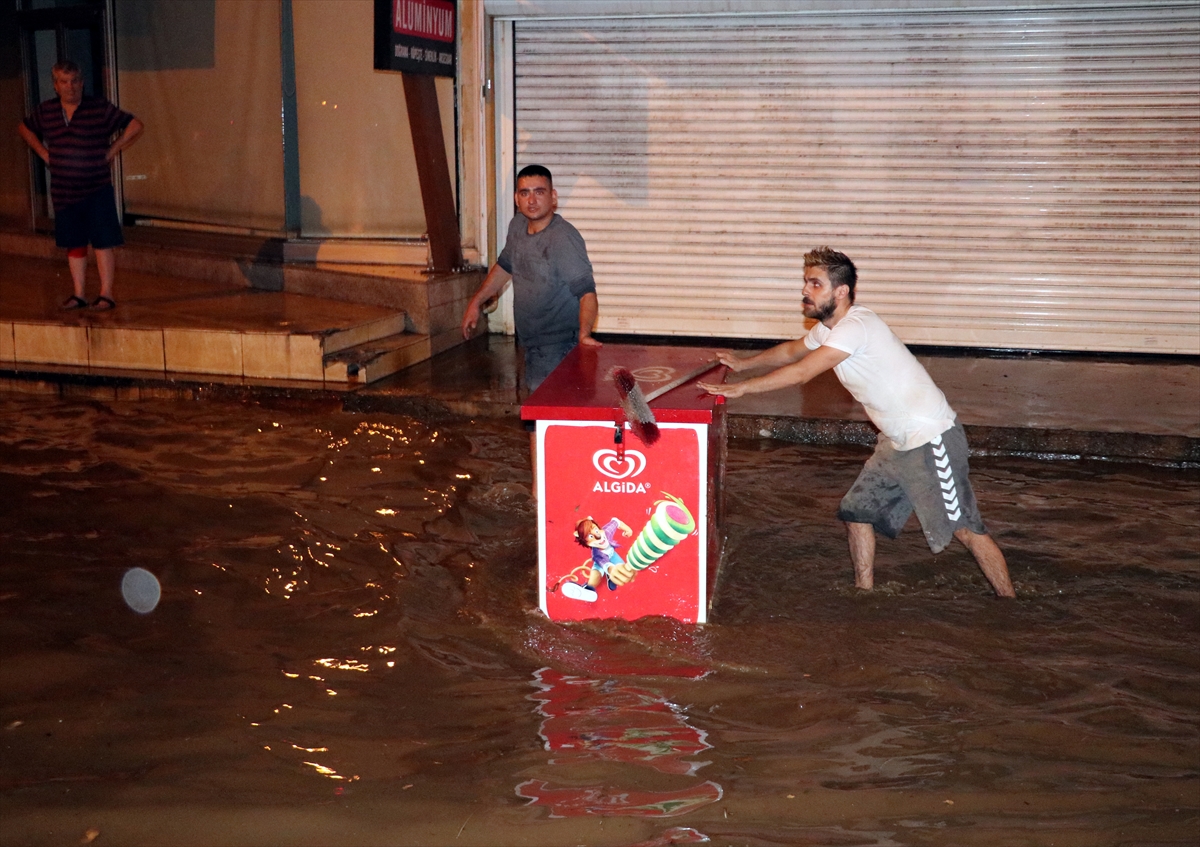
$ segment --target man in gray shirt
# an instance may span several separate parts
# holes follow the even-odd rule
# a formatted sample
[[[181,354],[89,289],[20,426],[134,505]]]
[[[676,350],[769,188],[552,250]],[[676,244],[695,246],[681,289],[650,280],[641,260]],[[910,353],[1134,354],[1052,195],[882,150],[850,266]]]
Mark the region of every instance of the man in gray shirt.
[[[512,220],[503,250],[466,309],[462,324],[463,338],[470,338],[480,318],[482,305],[502,291],[511,279],[514,292],[514,315],[518,340],[524,350],[526,387],[532,392],[577,344],[595,347],[602,346],[591,336],[599,312],[593,275],[583,238],[573,226],[556,213],[557,199],[550,171],[541,165],[528,165],[517,175],[515,201],[521,214]]]

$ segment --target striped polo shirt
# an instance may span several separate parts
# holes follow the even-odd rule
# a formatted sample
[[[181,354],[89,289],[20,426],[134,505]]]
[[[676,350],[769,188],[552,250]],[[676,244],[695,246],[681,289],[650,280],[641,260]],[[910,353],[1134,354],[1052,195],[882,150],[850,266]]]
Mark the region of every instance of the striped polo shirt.
[[[23,123],[38,136],[50,153],[51,195],[55,210],[60,210],[81,200],[91,193],[111,184],[111,170],[106,158],[114,134],[125,129],[135,117],[102,98],[84,97],[67,123],[60,100],[56,97],[40,104]]]

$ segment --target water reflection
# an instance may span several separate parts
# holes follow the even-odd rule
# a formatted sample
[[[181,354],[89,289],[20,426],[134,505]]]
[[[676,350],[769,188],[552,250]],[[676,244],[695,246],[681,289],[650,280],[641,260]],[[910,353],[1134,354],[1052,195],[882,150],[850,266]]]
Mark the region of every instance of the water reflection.
[[[651,690],[606,680],[569,675],[544,667],[533,674],[538,691],[528,697],[538,703],[537,712],[544,717],[538,731],[551,755],[549,762],[563,783],[571,782],[573,776],[592,772],[586,765],[601,762],[641,766],[663,774],[692,777],[709,762],[687,760],[711,748],[706,733],[691,726],[677,707]],[[549,806],[551,817],[606,815],[665,817],[685,814],[722,799],[722,786],[710,780],[676,789],[656,790],[609,784],[572,785],[531,778],[516,786],[516,794],[534,805]]]

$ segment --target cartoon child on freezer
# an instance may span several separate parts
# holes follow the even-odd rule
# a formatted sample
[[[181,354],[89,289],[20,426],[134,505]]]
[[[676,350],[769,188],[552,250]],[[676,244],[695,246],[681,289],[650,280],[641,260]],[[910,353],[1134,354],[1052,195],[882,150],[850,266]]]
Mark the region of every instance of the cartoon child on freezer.
[[[562,593],[567,598],[595,603],[598,598],[596,590],[603,579],[607,579],[609,590],[615,590],[620,585],[626,585],[634,576],[636,571],[626,563],[618,553],[615,538],[618,531],[626,537],[633,535],[630,527],[615,517],[601,527],[592,517],[588,517],[576,523],[575,540],[582,546],[590,548],[592,560],[586,586],[569,580],[562,583]]]

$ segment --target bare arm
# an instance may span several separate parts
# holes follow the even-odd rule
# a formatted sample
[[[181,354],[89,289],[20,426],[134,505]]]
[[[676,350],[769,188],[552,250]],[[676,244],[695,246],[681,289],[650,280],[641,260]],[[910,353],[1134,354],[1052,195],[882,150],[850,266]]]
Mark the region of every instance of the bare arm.
[[[802,338],[785,342],[754,355],[743,358],[739,357],[731,351],[720,351],[716,354],[718,359],[732,371],[737,372],[758,367],[766,367],[777,368],[799,361],[811,352]]]
[[[462,333],[464,338],[469,339],[477,325],[481,315],[481,308],[483,304],[493,297],[499,295],[513,277],[499,265],[494,264],[481,285],[467,306],[462,322]]]
[[[582,346],[599,347],[603,344],[591,337],[598,315],[598,300],[595,292],[589,292],[580,297],[579,320],[579,342]]]
[[[48,165],[49,163],[49,151],[41,142],[35,133],[27,127],[23,122],[18,125],[18,134],[40,159]]]
[[[110,147],[106,156],[106,161],[110,162],[123,150],[128,148],[141,136],[144,131],[144,125],[138,118],[133,118],[122,133]]]
[[[849,357],[849,353],[827,346],[821,346],[816,351],[811,351],[800,360],[780,367],[762,376],[731,384],[697,383],[700,387],[712,394],[735,398],[748,394],[757,394],[806,383],[821,373],[831,369]]]

